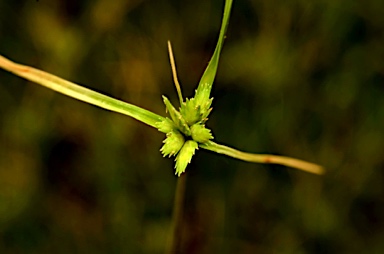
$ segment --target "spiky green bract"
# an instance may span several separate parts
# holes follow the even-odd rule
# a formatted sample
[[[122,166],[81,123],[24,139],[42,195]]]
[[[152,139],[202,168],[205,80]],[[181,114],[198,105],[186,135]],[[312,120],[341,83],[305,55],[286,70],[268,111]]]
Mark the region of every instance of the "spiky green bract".
[[[164,144],[160,150],[164,157],[166,156],[170,157],[176,155],[180,150],[183,146],[185,141],[183,136],[179,131],[175,130],[174,131],[167,133],[166,138],[163,142]]]
[[[180,131],[184,133],[185,135],[190,136],[191,134],[191,132],[187,123],[184,118],[174,107],[168,99],[167,97],[163,96],[163,100],[165,105],[174,123]]]
[[[201,92],[200,97],[197,97],[189,99],[188,99],[183,103],[181,105],[180,112],[186,121],[189,126],[191,126],[196,123],[200,122],[201,123],[205,123],[207,120],[207,118],[212,109],[210,107],[212,103],[213,98],[208,99],[210,98],[203,96],[206,94],[202,93]]]
[[[166,117],[161,121],[156,123],[156,127],[159,131],[167,134],[168,133],[174,131],[172,130],[177,130],[177,128],[172,120]]]
[[[194,99],[195,103],[195,107],[197,107],[201,110],[199,110],[199,115],[200,119],[198,120],[202,120],[204,119],[209,115],[210,111],[210,107],[212,103],[213,98],[209,98],[212,85],[213,84],[203,83],[205,84],[200,84],[198,88],[195,92],[195,96]]]
[[[183,173],[184,173],[187,166],[190,162],[194,154],[196,149],[198,149],[198,144],[197,142],[192,140],[187,140],[189,141],[186,141],[178,154],[176,158],[176,162],[175,167],[176,171],[175,174],[179,176]]]
[[[206,128],[205,127],[203,124],[195,124],[191,126],[191,133],[192,139],[200,143],[204,143],[214,138],[213,137],[211,133],[211,130]]]
[[[200,110],[200,106],[196,106],[195,99],[193,98],[189,99],[187,98],[185,102],[182,103],[180,108],[180,112],[184,117],[184,118],[189,126],[190,126],[197,122],[201,120]]]

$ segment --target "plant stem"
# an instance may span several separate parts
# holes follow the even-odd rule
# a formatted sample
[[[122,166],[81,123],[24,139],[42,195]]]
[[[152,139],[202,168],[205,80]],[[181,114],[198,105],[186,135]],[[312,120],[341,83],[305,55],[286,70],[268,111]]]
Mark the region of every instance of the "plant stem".
[[[183,216],[184,200],[186,185],[187,175],[184,173],[177,178],[177,182],[176,186],[174,203],[173,210],[171,229],[169,238],[169,242],[168,249],[166,253],[172,254],[179,253],[181,245],[182,235]]]

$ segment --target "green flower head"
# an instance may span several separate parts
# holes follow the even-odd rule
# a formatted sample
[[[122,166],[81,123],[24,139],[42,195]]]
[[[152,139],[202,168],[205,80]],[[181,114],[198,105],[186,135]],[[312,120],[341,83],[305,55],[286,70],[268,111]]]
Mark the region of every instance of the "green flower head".
[[[179,177],[182,173],[184,173],[187,166],[190,162],[192,157],[194,154],[196,149],[198,149],[198,143],[192,140],[189,140],[185,142],[182,148],[176,158],[176,163],[175,165],[176,173]]]
[[[167,133],[166,138],[163,142],[164,144],[160,150],[164,157],[166,156],[170,157],[176,155],[184,145],[184,138],[182,134],[178,131],[177,130]]]
[[[191,133],[192,139],[200,143],[204,143],[214,138],[213,137],[211,133],[211,130],[206,128],[205,127],[203,124],[195,124],[191,126]]]

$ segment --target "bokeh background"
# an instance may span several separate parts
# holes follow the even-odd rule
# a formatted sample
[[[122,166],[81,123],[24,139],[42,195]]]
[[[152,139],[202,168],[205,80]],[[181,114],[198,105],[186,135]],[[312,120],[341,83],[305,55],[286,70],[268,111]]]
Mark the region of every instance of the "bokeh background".
[[[208,125],[213,131],[216,141],[249,152],[280,154],[299,158],[325,165],[328,174],[321,177],[281,166],[250,164],[200,149],[187,169],[188,174],[182,237],[180,253],[384,253],[384,2],[380,0],[356,1],[340,0],[288,1],[234,0],[229,28],[212,94],[214,98],[213,109]],[[134,119],[82,103],[26,81],[1,70],[0,75],[0,253],[164,253],[170,228],[176,179],[174,175],[173,160],[162,157],[159,151],[164,135]],[[106,94],[165,115],[161,95],[166,94],[176,104],[177,98],[171,75],[166,42],[172,40],[180,80],[185,96],[191,97],[213,52],[217,40],[224,0],[115,0],[38,0],[10,1],[0,0],[0,54],[18,62],[34,66]]]

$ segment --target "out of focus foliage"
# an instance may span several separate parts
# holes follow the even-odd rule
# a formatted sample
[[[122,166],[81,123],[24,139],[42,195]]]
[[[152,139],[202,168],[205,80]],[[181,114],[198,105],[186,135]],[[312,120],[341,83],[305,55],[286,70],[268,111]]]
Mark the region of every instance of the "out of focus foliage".
[[[329,172],[323,178],[280,166],[250,164],[203,151],[198,152],[188,170],[183,239],[183,253],[327,253],[384,253],[384,32],[384,2],[380,0],[357,1],[305,0],[278,1],[235,0],[217,78],[213,88],[213,111],[208,124],[217,140],[246,151],[281,154],[323,164]],[[159,151],[163,136],[155,130],[127,117],[96,108],[58,94],[0,70],[0,253],[163,253],[170,224],[175,182],[171,161],[163,158]],[[164,115],[165,111],[161,98],[162,93],[177,101],[167,57],[166,40],[172,40],[180,79],[185,96],[191,96],[204,69],[213,52],[218,34],[224,1],[214,0],[161,1],[125,0],[110,1],[42,0],[4,1],[0,2],[0,53],[18,62],[31,65],[115,97]]]

